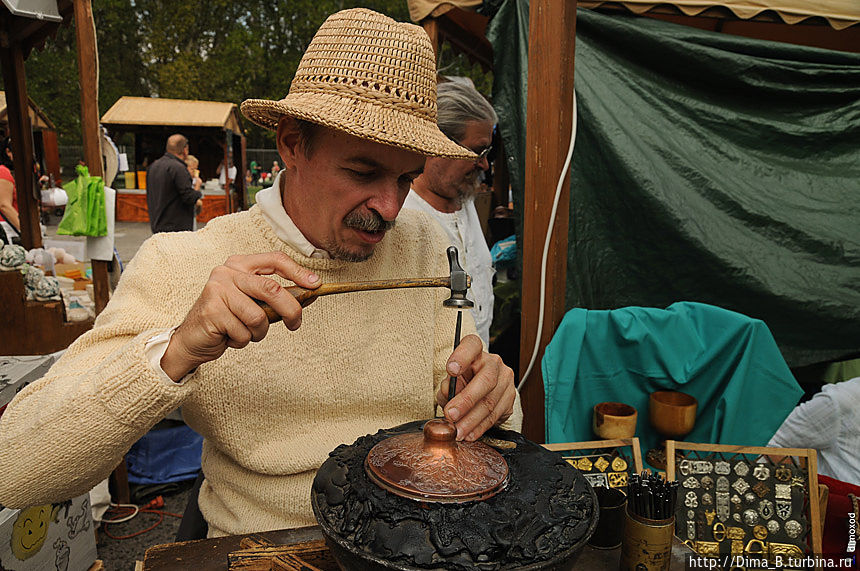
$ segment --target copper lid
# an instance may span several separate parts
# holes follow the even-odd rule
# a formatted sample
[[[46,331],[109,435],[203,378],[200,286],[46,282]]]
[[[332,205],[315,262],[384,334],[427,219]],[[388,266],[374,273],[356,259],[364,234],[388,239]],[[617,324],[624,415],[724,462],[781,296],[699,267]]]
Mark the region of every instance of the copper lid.
[[[424,425],[423,433],[412,433],[396,435],[381,441],[370,450],[365,461],[365,469],[370,479],[382,488],[399,496],[429,502],[464,502],[488,499],[506,487],[508,476],[508,466],[501,454],[483,442],[456,442],[456,427],[445,419],[432,419]]]

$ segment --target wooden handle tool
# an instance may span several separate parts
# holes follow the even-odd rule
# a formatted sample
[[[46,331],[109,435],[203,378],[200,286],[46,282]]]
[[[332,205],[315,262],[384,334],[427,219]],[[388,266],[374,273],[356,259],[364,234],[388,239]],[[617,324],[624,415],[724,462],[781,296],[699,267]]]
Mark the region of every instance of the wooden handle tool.
[[[451,287],[451,276],[444,277],[382,280],[361,282],[324,283],[315,289],[308,289],[296,286],[286,288],[299,302],[302,307],[306,307],[318,297],[335,294],[363,291],[421,287]],[[281,316],[268,304],[260,300],[255,300],[265,312],[271,324],[281,320]],[[467,276],[467,287],[471,286],[471,278]]]

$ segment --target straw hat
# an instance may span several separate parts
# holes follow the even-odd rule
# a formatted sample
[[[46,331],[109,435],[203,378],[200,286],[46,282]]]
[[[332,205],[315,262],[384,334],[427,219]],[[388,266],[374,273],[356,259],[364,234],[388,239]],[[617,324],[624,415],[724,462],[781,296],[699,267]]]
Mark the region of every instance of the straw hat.
[[[288,115],[342,131],[360,138],[417,152],[423,155],[473,160],[477,155],[447,138],[437,127],[435,56],[428,37],[421,27],[400,22],[368,9],[350,9],[335,13],[324,22],[315,35],[300,62],[287,97],[278,101],[252,99],[242,102],[241,111],[251,121],[263,127],[275,130],[282,115]]]

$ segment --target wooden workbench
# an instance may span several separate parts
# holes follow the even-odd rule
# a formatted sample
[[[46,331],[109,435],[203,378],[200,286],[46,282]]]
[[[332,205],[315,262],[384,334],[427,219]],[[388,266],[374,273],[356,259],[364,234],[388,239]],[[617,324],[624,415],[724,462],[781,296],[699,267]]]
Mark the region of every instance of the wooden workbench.
[[[240,549],[240,541],[250,534],[152,546],[146,551],[143,571],[173,571],[187,569],[195,571],[227,571],[227,554]],[[594,571],[617,571],[620,558],[620,548],[611,550],[599,550],[586,546],[575,563],[576,568]],[[318,526],[266,532],[258,534],[278,544],[289,544],[322,539],[322,533]],[[693,552],[675,537],[670,569],[679,571],[685,568],[685,557]]]

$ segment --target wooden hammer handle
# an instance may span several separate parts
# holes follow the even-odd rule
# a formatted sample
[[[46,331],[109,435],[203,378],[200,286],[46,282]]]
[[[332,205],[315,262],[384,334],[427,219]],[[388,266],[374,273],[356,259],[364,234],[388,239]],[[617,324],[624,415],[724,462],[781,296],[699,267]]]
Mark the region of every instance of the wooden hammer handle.
[[[401,288],[426,287],[450,287],[450,276],[434,278],[395,279],[360,282],[327,283],[321,284],[317,289],[308,289],[296,286],[286,288],[299,302],[304,308],[318,297],[327,295],[362,291],[381,290]],[[281,318],[270,305],[260,300],[255,300],[266,313],[270,323],[278,322]]]

